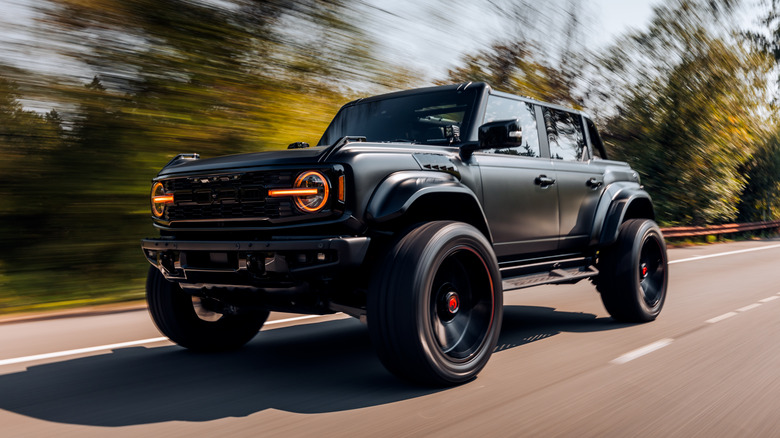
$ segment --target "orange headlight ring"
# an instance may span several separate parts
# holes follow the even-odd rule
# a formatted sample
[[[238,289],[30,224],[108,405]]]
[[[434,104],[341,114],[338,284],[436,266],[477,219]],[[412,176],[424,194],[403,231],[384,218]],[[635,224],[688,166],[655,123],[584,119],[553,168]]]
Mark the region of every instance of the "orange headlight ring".
[[[165,205],[174,203],[174,194],[165,192],[164,185],[160,182],[158,182],[153,185],[151,193],[151,202],[152,212],[156,218],[163,217],[165,210]]]

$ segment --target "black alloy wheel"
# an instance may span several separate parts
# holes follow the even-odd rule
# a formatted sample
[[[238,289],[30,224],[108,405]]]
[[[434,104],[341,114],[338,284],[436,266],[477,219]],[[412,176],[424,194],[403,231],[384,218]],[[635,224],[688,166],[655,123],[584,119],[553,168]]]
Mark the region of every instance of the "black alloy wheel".
[[[490,279],[490,274],[485,261],[476,253],[466,247],[454,248],[444,259],[438,269],[431,288],[430,313],[430,328],[437,342],[441,354],[448,356],[453,362],[466,360],[477,351],[485,341],[494,316],[492,306],[494,292]]]
[[[648,308],[655,308],[663,297],[665,293],[666,281],[666,270],[665,249],[661,247],[658,240],[652,235],[646,236],[642,245],[639,267],[639,271],[640,284],[644,301]]]

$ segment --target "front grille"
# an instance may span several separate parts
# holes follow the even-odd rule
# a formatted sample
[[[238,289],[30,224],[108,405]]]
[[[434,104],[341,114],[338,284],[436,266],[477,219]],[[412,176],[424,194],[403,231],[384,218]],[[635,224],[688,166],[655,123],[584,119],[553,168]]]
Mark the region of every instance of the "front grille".
[[[248,204],[237,203],[233,204],[194,205],[170,206],[166,212],[165,219],[169,221],[193,221],[223,219],[250,219],[269,218],[274,219],[293,215],[293,207],[291,202],[287,201],[283,201],[269,200],[269,202],[263,202]]]
[[[166,192],[174,194],[174,203],[168,206],[162,219],[168,222],[250,219],[276,219],[294,216],[296,212],[290,199],[274,198],[267,198],[267,189],[289,187],[293,184],[295,175],[294,171],[258,171],[250,172],[175,178],[162,181]]]

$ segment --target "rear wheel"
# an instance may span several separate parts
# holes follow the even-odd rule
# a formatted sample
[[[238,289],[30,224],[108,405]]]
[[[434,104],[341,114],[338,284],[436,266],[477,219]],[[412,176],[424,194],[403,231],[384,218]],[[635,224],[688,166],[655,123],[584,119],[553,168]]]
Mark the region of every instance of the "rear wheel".
[[[599,258],[599,268],[600,272],[597,284],[604,306],[614,319],[623,322],[644,322],[654,320],[659,314],[665,301],[668,281],[668,266],[665,241],[660,230],[655,222],[649,219],[630,219],[622,224],[617,241],[611,246],[601,251]]]
[[[153,320],[160,331],[175,343],[192,350],[201,351],[216,351],[236,349],[244,345],[256,335],[268,317],[267,311],[233,315],[216,312],[209,304],[209,300],[191,296],[180,288],[178,284],[167,281],[157,268],[151,266],[147,278],[146,292],[148,307]]]
[[[497,343],[502,317],[502,287],[496,260],[490,244],[476,228],[463,223],[438,221],[424,224],[413,229],[393,245],[374,276],[368,300],[368,324],[373,343],[380,359],[387,368],[399,377],[419,383],[434,385],[450,385],[465,382],[475,377],[488,361]]]

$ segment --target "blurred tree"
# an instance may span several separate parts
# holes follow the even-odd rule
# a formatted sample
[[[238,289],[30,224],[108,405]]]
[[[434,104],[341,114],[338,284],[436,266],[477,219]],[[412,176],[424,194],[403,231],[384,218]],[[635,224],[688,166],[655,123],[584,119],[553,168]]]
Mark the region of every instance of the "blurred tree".
[[[48,156],[62,147],[62,132],[58,113],[53,111],[43,116],[33,111],[24,109],[20,101],[17,84],[13,81],[0,76],[0,157],[0,217],[8,220],[9,215],[31,216],[40,211],[42,200],[47,198],[49,192],[42,180],[49,169]]]
[[[28,276],[24,265],[18,261],[25,260],[26,250],[42,238],[49,228],[50,220],[59,211],[55,203],[57,196],[49,176],[52,170],[50,155],[63,148],[63,137],[58,113],[54,112],[44,115],[22,108],[16,82],[0,76],[0,175],[0,246],[3,250],[0,254],[0,309],[7,303],[15,302],[28,288]],[[2,68],[6,76],[15,76],[20,72],[8,68]],[[17,275],[6,275],[12,271]],[[29,297],[34,302],[36,297]]]
[[[748,179],[748,183],[741,196],[739,204],[739,222],[767,221],[780,219],[780,131],[776,130],[774,134],[766,141],[760,144],[758,150],[753,157],[744,167],[744,172]]]
[[[736,1],[669,0],[657,8],[649,29],[622,39],[602,60],[602,66],[607,70],[606,81],[613,89],[618,103],[617,112],[606,120],[605,137],[616,157],[628,161],[639,171],[648,190],[655,200],[659,221],[669,224],[691,224],[700,225],[735,220],[740,196],[747,182],[746,176],[741,172],[765,135],[765,119],[767,114],[765,78],[769,67],[766,57],[755,51],[729,33],[728,25],[736,26],[732,13]]]
[[[580,19],[582,15],[582,2],[577,0],[553,1],[543,6],[530,1],[507,1],[497,0],[490,3],[496,11],[506,17],[509,24],[508,36],[485,50],[465,56],[460,66],[450,70],[445,81],[439,83],[474,81],[485,81],[500,90],[528,96],[537,99],[578,108],[583,106],[583,91],[580,87],[587,57],[580,37],[584,32],[584,27]]]
[[[553,66],[543,59],[535,59],[536,52],[532,45],[520,43],[497,43],[490,48],[475,55],[467,55],[463,61],[464,65],[449,71],[447,80],[440,83],[479,81],[488,83],[500,90],[523,95],[536,99],[577,108],[582,108],[582,99],[578,95],[574,84],[563,70]]]
[[[741,197],[739,207],[739,221],[762,221],[780,219],[780,123],[774,118],[771,125],[774,132],[764,141],[758,144],[758,149],[751,161],[745,164],[743,172],[747,175],[748,183]],[[757,49],[764,52],[774,60],[774,74],[778,75],[780,63],[780,2],[773,0],[768,4],[769,9],[761,21],[762,29],[745,33],[749,40],[753,42]],[[772,102],[774,113],[776,114],[778,98],[776,86],[775,95]],[[776,76],[776,83],[780,83],[780,76]]]
[[[769,8],[765,16],[760,19],[761,29],[746,32],[745,35],[761,50],[773,57],[776,61],[780,61],[780,2],[777,0],[764,0],[764,3],[768,3]],[[777,79],[780,81],[780,77]]]
[[[4,251],[0,258],[1,279],[0,307],[67,300],[91,300],[106,295],[139,297],[146,265],[138,250],[138,239],[151,231],[148,221],[149,180],[174,153],[195,151],[207,156],[285,147],[294,140],[316,143],[331,117],[355,90],[407,81],[371,57],[373,44],[354,23],[360,22],[353,8],[360,0],[303,0],[296,2],[265,0],[186,1],[180,0],[48,0],[35,3],[38,21],[24,50],[78,61],[80,68],[60,77],[5,68],[11,81],[0,82],[1,144],[4,160],[0,162],[2,203],[0,222]],[[57,111],[44,115],[22,109],[21,99],[33,98],[37,107],[56,106]]]
[[[370,56],[372,44],[355,24],[357,20],[352,9],[356,0],[306,0],[297,2],[238,0],[219,2],[194,2],[182,0],[94,0],[86,2],[73,0],[51,0],[54,6],[44,9],[53,31],[67,38],[68,55],[83,60],[100,78],[106,89],[121,99],[129,97],[119,108],[125,119],[133,118],[146,135],[140,150],[172,154],[186,148],[206,155],[285,147],[289,142],[301,140],[315,142],[351,87],[369,84],[386,84],[394,81],[386,68]]]

